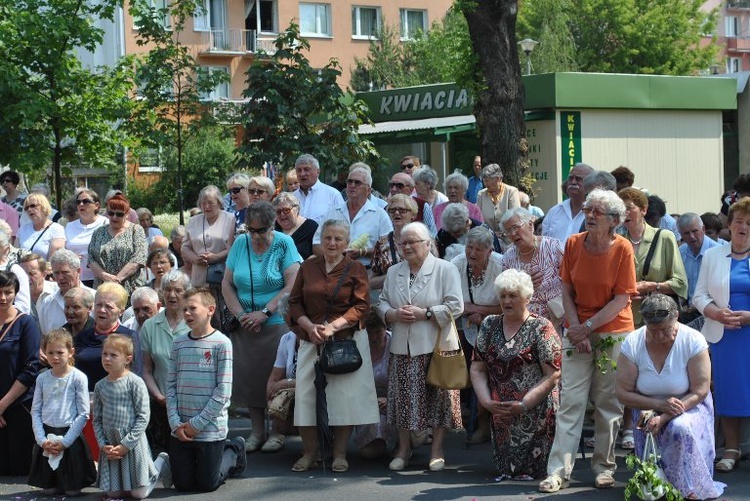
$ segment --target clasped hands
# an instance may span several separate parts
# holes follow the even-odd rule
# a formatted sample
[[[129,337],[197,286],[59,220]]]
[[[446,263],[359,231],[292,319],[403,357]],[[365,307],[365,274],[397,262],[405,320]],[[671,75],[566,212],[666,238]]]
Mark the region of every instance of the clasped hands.
[[[411,323],[427,319],[426,313],[427,309],[413,305],[407,304],[395,309],[396,315],[396,319],[398,322]]]
[[[592,333],[590,329],[582,324],[577,324],[569,327],[566,331],[566,336],[571,344],[574,345],[579,353],[590,353],[592,350],[591,343],[589,337]]]
[[[102,449],[105,455],[108,460],[117,460],[121,459],[128,454],[129,450],[128,448],[121,444],[116,446],[110,445],[105,445]]]
[[[714,319],[720,322],[728,329],[738,329],[745,325],[750,324],[750,312],[746,311],[734,311],[727,307],[728,308],[719,308],[714,315]]]
[[[42,445],[42,450],[51,456],[56,456],[62,453],[65,449],[61,441],[54,441],[46,440]]]
[[[493,416],[503,424],[511,423],[515,417],[523,413],[523,408],[519,401],[514,400],[512,401],[501,401],[491,400],[483,404],[482,404]]]
[[[309,337],[310,341],[317,345],[324,343],[328,338],[333,336],[335,331],[332,326],[329,322],[328,324],[312,324],[307,330]]]
[[[189,422],[185,422],[180,424],[175,430],[175,435],[178,440],[185,442],[192,441],[199,432],[195,428],[191,426]]]
[[[251,312],[243,313],[237,318],[243,328],[252,332],[260,332],[262,326],[268,318],[266,314],[261,311],[255,311]]]

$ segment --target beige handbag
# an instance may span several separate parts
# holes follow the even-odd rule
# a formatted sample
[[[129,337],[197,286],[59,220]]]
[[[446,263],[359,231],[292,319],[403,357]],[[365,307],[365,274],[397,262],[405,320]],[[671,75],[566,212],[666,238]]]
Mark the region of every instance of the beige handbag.
[[[437,338],[427,374],[427,383],[438,388],[449,390],[458,390],[466,388],[470,385],[469,375],[465,358],[463,351],[461,347],[455,322],[452,313],[449,313],[451,317],[451,321],[442,328]],[[458,350],[446,351],[440,351],[440,339],[455,340],[458,346]],[[450,332],[444,332],[447,328]]]
[[[268,407],[268,411],[269,417],[285,421],[290,417],[290,413],[292,412],[295,399],[295,388],[288,388],[278,391],[276,394],[269,402]]]

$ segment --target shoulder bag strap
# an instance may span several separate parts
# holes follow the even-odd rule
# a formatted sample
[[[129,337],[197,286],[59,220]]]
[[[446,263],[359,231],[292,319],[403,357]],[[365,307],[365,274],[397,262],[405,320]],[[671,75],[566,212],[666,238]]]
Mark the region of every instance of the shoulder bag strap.
[[[354,261],[350,261],[344,269],[342,274],[339,278],[336,284],[332,294],[331,299],[328,303],[328,306],[325,317],[325,321],[327,321],[331,311],[333,300],[337,295],[344,281],[353,262]]]
[[[19,312],[18,311],[16,315],[13,319],[8,325],[1,335],[0,336],[0,343],[3,340],[14,324],[20,317],[24,315],[23,313]]]
[[[35,241],[29,248],[30,253],[35,251],[33,250],[35,246],[50,227],[51,227],[52,223],[51,223],[45,227]],[[46,256],[41,256],[45,257],[46,260]]]
[[[650,268],[650,264],[652,260],[660,234],[662,231],[662,229],[657,230],[657,231],[646,256],[644,264],[642,273],[642,277],[645,278],[648,274]]]
[[[251,295],[251,301],[250,310],[255,312],[254,293],[254,283],[252,265],[252,255],[250,247],[250,233],[245,234],[245,241],[248,255],[249,275],[250,279]],[[243,303],[243,307],[245,306]],[[239,293],[238,298],[239,300]]]
[[[396,246],[393,232],[391,232],[388,236],[389,243],[392,260],[391,264],[395,264],[398,262],[397,255],[395,249]]]
[[[470,303],[474,303],[473,293],[472,290],[471,279],[468,261],[467,260],[466,269],[466,274],[467,278],[468,290],[470,298]]]

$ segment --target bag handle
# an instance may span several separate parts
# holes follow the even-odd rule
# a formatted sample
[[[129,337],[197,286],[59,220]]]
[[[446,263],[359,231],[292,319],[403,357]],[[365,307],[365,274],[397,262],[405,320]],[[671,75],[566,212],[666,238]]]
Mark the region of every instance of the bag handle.
[[[461,350],[461,343],[459,338],[458,340],[458,335],[457,330],[455,327],[455,319],[452,313],[449,308],[448,313],[450,317],[451,324],[453,324],[454,328],[455,329],[451,329],[456,332],[457,341],[458,341],[459,350]],[[439,331],[437,337],[436,335],[436,340],[435,345],[433,350],[435,353],[440,352],[439,346],[440,342],[440,338]]]
[[[652,432],[647,432],[646,435],[645,443],[642,458],[643,462],[649,461],[649,458],[653,455],[655,460],[658,456],[656,447],[655,440]]]
[[[642,273],[642,277],[645,278],[648,274],[650,267],[651,262],[656,249],[656,245],[659,239],[660,234],[662,231],[662,229],[657,230],[657,231],[649,249],[647,255],[645,259]]]

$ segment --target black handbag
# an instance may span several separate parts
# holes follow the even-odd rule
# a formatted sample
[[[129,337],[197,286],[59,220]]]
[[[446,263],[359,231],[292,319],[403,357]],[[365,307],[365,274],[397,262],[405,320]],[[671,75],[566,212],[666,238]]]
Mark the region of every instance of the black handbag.
[[[335,340],[337,339],[330,339],[323,343],[320,353],[319,358],[320,365],[323,371],[328,374],[344,374],[357,371],[362,365],[363,361],[361,355],[353,338]]]

